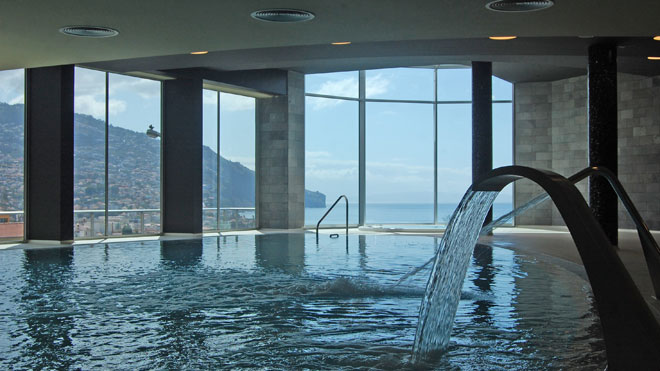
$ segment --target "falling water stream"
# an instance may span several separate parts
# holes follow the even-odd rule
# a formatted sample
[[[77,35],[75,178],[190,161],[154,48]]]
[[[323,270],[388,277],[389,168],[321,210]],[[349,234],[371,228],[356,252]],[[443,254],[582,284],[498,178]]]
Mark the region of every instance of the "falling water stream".
[[[496,228],[506,223],[516,217],[535,207],[551,197],[545,192],[544,192],[517,208],[482,227],[479,235],[486,235]],[[435,260],[438,251],[427,261],[423,264],[411,270],[405,274],[396,282],[395,286],[404,282],[426,268]]]
[[[418,324],[413,347],[413,361],[416,362],[435,352],[443,349],[447,346],[461,294],[461,288],[465,278],[470,259],[487,213],[499,192],[489,192],[481,191],[475,192],[470,189],[465,195],[458,207],[452,216],[436,253],[432,270],[421,305]]]

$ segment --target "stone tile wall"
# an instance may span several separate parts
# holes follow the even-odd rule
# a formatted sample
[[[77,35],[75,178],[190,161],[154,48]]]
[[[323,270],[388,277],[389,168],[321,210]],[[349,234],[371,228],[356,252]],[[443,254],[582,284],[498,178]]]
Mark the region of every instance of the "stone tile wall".
[[[287,95],[257,99],[256,109],[257,121],[257,154],[258,158],[257,175],[257,199],[259,228],[279,228],[286,229],[303,227],[304,221],[304,75],[294,72],[289,72],[287,78]]]
[[[588,165],[587,108],[587,76],[581,76],[552,82],[518,83],[515,87],[515,164],[549,169],[568,177]],[[652,229],[660,230],[660,77],[647,77],[619,73],[618,80],[619,99],[618,104],[619,115],[618,130],[619,178],[644,218]],[[520,225],[564,225],[556,207],[547,204],[517,218],[516,223]],[[540,191],[538,187],[518,181],[513,202],[518,206]],[[619,211],[620,228],[633,228],[632,223],[620,204]],[[585,180],[577,186],[586,197],[587,184]]]
[[[552,169],[552,86],[546,82],[534,83],[516,84],[514,92],[515,112],[514,118],[515,122],[514,137],[514,164],[544,169]],[[516,218],[516,223],[524,225],[548,225],[552,223],[551,202],[545,202]],[[521,206],[534,197],[542,192],[541,188],[531,181],[525,180],[515,182],[514,207]]]

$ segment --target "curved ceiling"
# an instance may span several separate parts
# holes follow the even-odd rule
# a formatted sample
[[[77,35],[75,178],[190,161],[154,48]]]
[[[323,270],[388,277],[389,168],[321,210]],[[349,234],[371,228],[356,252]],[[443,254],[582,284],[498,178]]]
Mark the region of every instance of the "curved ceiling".
[[[0,61],[0,69],[43,66],[74,63],[125,71],[151,71],[169,68],[202,67],[221,69],[282,68],[311,72],[407,65],[458,63],[476,59],[500,61],[502,70],[509,64],[523,63],[531,70],[540,70],[532,66],[548,66],[565,72],[583,69],[587,45],[604,37],[615,37],[614,41],[627,47],[619,52],[623,59],[631,57],[636,70],[645,74],[657,74],[658,63],[636,59],[650,53],[660,54],[660,42],[653,42],[649,37],[660,34],[657,16],[660,12],[660,1],[623,2],[619,0],[556,0],[554,6],[544,11],[518,14],[507,14],[486,10],[484,0],[420,0],[412,1],[390,0],[286,0],[277,2],[264,0],[223,1],[219,0],[115,0],[111,1],[49,0],[4,0],[0,6],[0,47],[4,51]],[[315,20],[297,24],[279,24],[256,21],[249,16],[252,11],[274,7],[305,9],[317,14]],[[92,25],[113,27],[120,31],[120,36],[104,39],[90,39],[65,36],[57,31],[66,25]],[[497,42],[486,39],[491,35],[518,35],[519,39],[507,42]],[[333,41],[353,41],[352,45],[339,47],[329,46]],[[188,53],[199,50],[210,50],[208,55],[194,56]],[[532,77],[517,76],[518,80]]]

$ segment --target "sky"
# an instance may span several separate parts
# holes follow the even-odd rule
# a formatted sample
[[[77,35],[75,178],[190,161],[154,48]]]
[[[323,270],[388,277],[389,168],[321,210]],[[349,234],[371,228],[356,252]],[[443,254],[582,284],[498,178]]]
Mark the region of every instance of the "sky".
[[[422,103],[366,102],[366,203],[433,203],[434,170],[433,105]],[[306,97],[306,188],[323,192],[332,200],[342,193],[358,202],[358,102],[349,100]],[[438,101],[465,102],[438,105],[438,203],[457,203],[471,183],[471,69],[438,69]],[[366,99],[382,99],[434,101],[434,74],[432,69],[412,68],[398,68],[366,71]],[[493,109],[493,157],[494,167],[512,164],[512,104],[498,102]],[[306,75],[306,92],[311,93],[358,98],[358,71]],[[493,100],[510,100],[512,96],[512,84],[493,77]],[[511,202],[511,188],[505,190],[496,202]]]

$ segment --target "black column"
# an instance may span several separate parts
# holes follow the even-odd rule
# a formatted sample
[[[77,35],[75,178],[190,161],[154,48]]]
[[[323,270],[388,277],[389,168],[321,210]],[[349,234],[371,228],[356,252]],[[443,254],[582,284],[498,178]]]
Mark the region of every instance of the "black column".
[[[73,65],[26,69],[26,110],[26,240],[44,240],[67,241],[73,240],[73,143],[74,69]]]
[[[589,47],[588,70],[588,78],[589,166],[599,166],[606,167],[617,175],[617,65],[616,45],[597,44]],[[618,215],[617,210],[618,204],[616,195],[605,179],[601,177],[592,177],[589,181],[589,198],[591,209],[613,245],[618,245]]]
[[[472,62],[472,180],[473,182],[492,169],[492,66],[491,62]],[[485,221],[486,224],[492,221],[492,208],[488,214]]]
[[[202,233],[202,88],[202,79],[183,79],[170,80],[162,82],[162,200],[163,204],[162,233]]]

